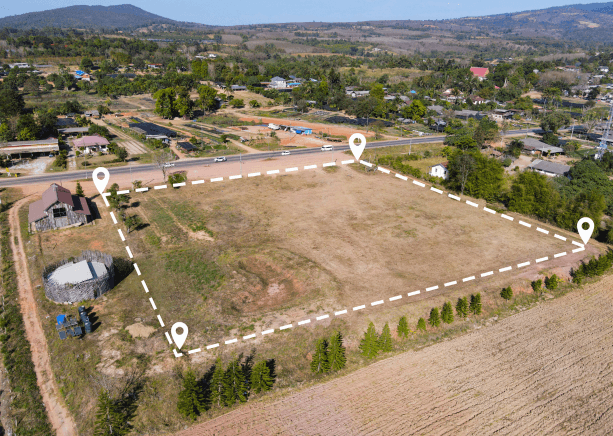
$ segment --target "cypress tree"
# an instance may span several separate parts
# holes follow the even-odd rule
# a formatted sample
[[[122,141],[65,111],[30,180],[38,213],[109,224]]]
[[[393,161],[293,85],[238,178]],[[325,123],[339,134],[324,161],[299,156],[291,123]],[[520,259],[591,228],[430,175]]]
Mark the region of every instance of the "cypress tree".
[[[408,324],[406,316],[402,316],[399,321],[397,329],[397,333],[399,337],[404,337],[404,338],[408,337],[409,331],[409,329]]]
[[[542,280],[540,279],[537,280],[532,282],[531,283],[532,288],[535,293],[540,293],[542,290]]]
[[[343,345],[343,340],[342,335],[339,330],[337,333],[333,335],[330,339],[330,343],[329,362],[330,371],[337,371],[344,368],[346,364],[345,348]]]
[[[453,308],[451,303],[449,302],[445,302],[443,306],[441,311],[441,315],[442,321],[446,323],[446,324],[450,324],[453,323],[454,319]]]
[[[310,366],[312,372],[317,373],[324,373],[330,370],[328,350],[328,343],[326,339],[319,339],[316,344],[316,349],[311,362]]]
[[[458,298],[458,300],[456,304],[456,311],[457,315],[461,318],[466,318],[468,313],[468,302],[466,297],[462,297],[464,298]]]
[[[223,398],[226,405],[230,406],[236,403],[237,401],[242,402],[246,402],[246,391],[247,389],[244,375],[240,361],[242,358],[242,354],[236,359],[231,361],[226,370],[224,376],[224,383]]]
[[[183,390],[179,393],[177,406],[180,413],[184,416],[193,420],[195,420],[205,408],[205,399],[202,391],[198,385],[196,379],[194,372],[190,370],[184,375],[183,384]]]
[[[559,279],[557,275],[553,274],[552,276],[545,279],[545,284],[546,288],[550,290],[554,290],[557,289],[559,283]]]
[[[469,308],[470,312],[476,315],[480,315],[482,311],[481,298],[480,292],[475,295],[471,294],[471,298]]]
[[[513,292],[511,286],[509,286],[507,287],[502,289],[501,294],[500,294],[502,298],[506,300],[510,300],[513,296]]]
[[[83,197],[84,195],[83,189],[82,188],[79,181],[78,183],[77,181],[76,188],[76,195],[80,197]]]
[[[210,396],[212,404],[220,406],[223,402],[224,382],[224,369],[220,358],[218,358],[215,364],[215,368],[213,374],[211,378],[210,387]]]
[[[267,365],[266,361],[261,361],[252,368],[250,380],[251,384],[251,388],[253,392],[258,393],[267,391],[271,389],[274,383],[274,379],[270,376],[270,370]]]
[[[373,358],[377,356],[379,347],[378,346],[378,337],[374,325],[371,321],[367,330],[364,335],[364,337],[361,341],[359,347],[362,355],[368,358]]]
[[[438,327],[440,324],[440,318],[438,308],[432,308],[430,314],[428,321],[429,324],[433,327]]]
[[[424,318],[422,317],[420,317],[417,324],[417,330],[419,330],[426,331],[426,322]]]
[[[127,433],[127,429],[125,427],[125,422],[122,414],[116,403],[112,400],[106,390],[102,390],[98,398],[98,402],[94,432],[95,436],[123,435]]]
[[[379,349],[383,352],[388,352],[392,351],[393,347],[390,329],[388,323],[386,323],[378,340]]]

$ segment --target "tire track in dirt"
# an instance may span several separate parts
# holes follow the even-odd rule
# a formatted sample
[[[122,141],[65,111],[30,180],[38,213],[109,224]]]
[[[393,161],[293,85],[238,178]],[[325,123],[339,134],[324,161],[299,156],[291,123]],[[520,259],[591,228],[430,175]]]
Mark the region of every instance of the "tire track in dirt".
[[[19,223],[19,210],[30,198],[26,197],[16,202],[10,210],[9,218],[11,239],[10,243],[17,275],[21,311],[24,321],[26,336],[29,341],[38,384],[48,416],[53,428],[58,436],[74,436],[78,434],[73,420],[68,410],[64,405],[51,368],[47,342],[38,314],[36,301],[29,277],[27,263]]]
[[[406,435],[539,434],[543,435],[574,434],[607,435],[613,426],[613,275],[608,275],[600,281],[555,300],[543,302],[534,308],[504,319],[488,328],[481,328],[463,336],[416,351],[411,351],[373,364],[344,377],[275,399],[267,398],[182,432],[180,436],[229,435],[241,434],[250,435]]]

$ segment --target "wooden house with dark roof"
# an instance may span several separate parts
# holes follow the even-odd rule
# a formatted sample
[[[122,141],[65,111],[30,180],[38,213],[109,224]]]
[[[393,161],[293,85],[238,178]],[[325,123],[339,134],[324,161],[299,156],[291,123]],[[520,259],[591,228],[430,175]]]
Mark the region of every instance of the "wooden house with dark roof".
[[[83,197],[72,195],[69,190],[54,183],[42,194],[41,199],[30,204],[28,218],[30,231],[32,232],[69,227],[86,224],[91,221],[92,216],[87,199]]]

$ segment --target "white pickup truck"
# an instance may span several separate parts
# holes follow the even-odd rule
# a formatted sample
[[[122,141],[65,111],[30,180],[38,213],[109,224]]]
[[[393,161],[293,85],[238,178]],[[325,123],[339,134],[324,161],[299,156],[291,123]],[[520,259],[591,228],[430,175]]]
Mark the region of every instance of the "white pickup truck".
[[[279,130],[280,128],[280,126],[272,123],[270,123],[268,124],[268,128],[269,128],[273,130]]]

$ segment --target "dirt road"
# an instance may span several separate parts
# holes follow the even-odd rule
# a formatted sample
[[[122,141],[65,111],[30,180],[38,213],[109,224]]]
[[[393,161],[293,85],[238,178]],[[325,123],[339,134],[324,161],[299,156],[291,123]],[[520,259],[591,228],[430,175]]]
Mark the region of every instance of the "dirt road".
[[[60,393],[51,369],[46,338],[38,315],[34,293],[29,278],[22,238],[19,229],[19,210],[29,197],[20,200],[11,208],[9,218],[10,222],[11,244],[17,275],[21,309],[26,331],[26,336],[30,343],[38,383],[48,416],[53,428],[58,436],[72,436],[77,435],[76,427],[70,414],[60,398]]]
[[[251,404],[220,417],[182,432],[180,436],[227,435],[449,435],[507,435],[610,434],[613,427],[613,301],[613,276],[609,275],[600,282],[505,319],[490,327],[479,329],[467,335],[414,352],[408,352],[379,362],[349,375],[279,399]]]

